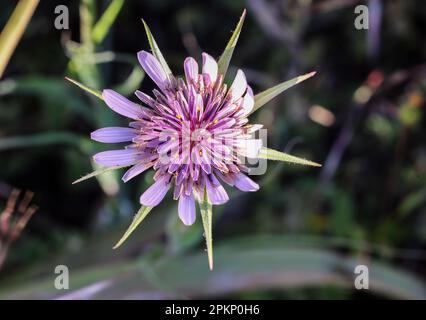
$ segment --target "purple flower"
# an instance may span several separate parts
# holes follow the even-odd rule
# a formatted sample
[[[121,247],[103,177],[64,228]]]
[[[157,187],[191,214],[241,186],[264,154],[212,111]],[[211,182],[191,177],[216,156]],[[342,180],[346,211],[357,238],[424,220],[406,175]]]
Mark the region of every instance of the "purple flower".
[[[146,73],[158,87],[151,95],[139,91],[135,93],[141,103],[134,103],[112,90],[105,90],[101,93],[71,79],[67,79],[92,94],[103,99],[110,108],[121,115],[132,120],[127,128],[113,127],[96,130],[90,137],[94,140],[105,143],[128,143],[124,149],[101,152],[94,156],[94,161],[103,167],[75,181],[77,183],[111,170],[123,167],[130,167],[121,179],[126,182],[150,168],[155,169],[154,182],[140,197],[141,207],[126,232],[114,247],[119,247],[143,220],[152,208],[161,202],[169,190],[173,189],[173,198],[178,201],[178,214],[184,225],[192,225],[196,219],[196,211],[195,200],[199,202],[207,248],[210,269],[213,269],[212,224],[212,205],[227,203],[229,197],[222,182],[245,192],[253,192],[259,189],[259,185],[247,176],[248,170],[243,161],[248,158],[274,160],[314,166],[320,166],[319,164],[271,149],[264,147],[260,139],[252,139],[251,135],[263,127],[259,124],[248,124],[248,116],[278,95],[293,86],[313,76],[315,72],[300,76],[277,85],[254,96],[252,89],[248,86],[244,71],[238,70],[230,88],[223,81],[246,15],[245,9],[235,30],[218,62],[208,54],[203,53],[201,68],[193,57],[186,58],[183,66],[184,76],[180,78],[173,76],[146,23],[144,25],[153,55],[145,51],[138,52],[138,59]]]
[[[136,96],[142,101],[141,105],[134,103],[112,90],[104,90],[102,95],[107,105],[117,113],[133,120],[127,128],[113,127],[96,130],[91,136],[93,140],[105,143],[130,142],[124,149],[101,152],[94,156],[95,162],[105,167],[132,166],[123,176],[125,183],[152,166],[156,172],[154,178],[155,182],[140,197],[140,204],[151,207],[156,206],[163,200],[169,189],[173,189],[173,198],[179,201],[178,209],[180,218],[185,225],[192,225],[196,218],[195,199],[202,199],[205,191],[209,202],[215,206],[229,201],[229,197],[222,184],[224,182],[243,191],[250,192],[257,191],[260,187],[246,175],[248,169],[243,162],[244,156],[257,155],[261,147],[261,141],[252,139],[250,134],[260,129],[262,125],[249,125],[247,117],[254,105],[253,93],[248,85],[243,71],[239,69],[230,88],[223,82],[223,75],[218,73],[218,63],[209,55],[203,52],[201,69],[194,58],[189,57],[184,60],[184,79],[167,74],[155,56],[145,51],[140,51],[137,57],[145,71],[159,88],[150,95],[137,91]]]

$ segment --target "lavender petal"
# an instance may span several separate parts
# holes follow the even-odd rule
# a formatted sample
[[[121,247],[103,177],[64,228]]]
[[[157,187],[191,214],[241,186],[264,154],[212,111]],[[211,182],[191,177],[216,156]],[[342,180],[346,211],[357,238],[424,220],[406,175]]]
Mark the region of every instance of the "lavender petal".
[[[93,156],[94,161],[98,164],[106,167],[119,166],[126,166],[135,164],[140,158],[142,154],[140,150],[134,149],[122,149],[120,150],[114,150],[106,151],[98,153]]]
[[[160,89],[164,89],[169,81],[167,76],[161,65],[155,57],[151,54],[145,51],[140,51],[137,55],[140,63],[145,71],[149,76],[156,84]]]
[[[259,185],[242,173],[240,172],[235,174],[235,178],[234,182],[235,186],[236,187],[242,191],[247,192],[253,192],[258,190],[259,189]]]
[[[252,89],[249,87],[247,87],[247,91],[245,95],[244,96],[242,106],[245,115],[249,114],[252,110],[254,106],[254,95]]]
[[[140,197],[140,202],[142,205],[149,206],[156,206],[162,201],[170,187],[170,176],[166,175],[165,175],[155,181]]]
[[[189,196],[182,193],[179,199],[178,210],[179,216],[182,221],[185,225],[191,225],[195,222],[196,216],[195,201],[192,192]]]
[[[151,107],[154,107],[155,101],[154,99],[147,94],[141,91],[137,90],[135,93],[136,96],[145,104]]]
[[[198,65],[194,58],[190,57],[187,57],[184,62],[184,66],[185,76],[188,84],[196,82],[198,79]]]
[[[206,179],[206,189],[208,197],[210,203],[214,205],[218,205],[226,203],[229,199],[227,192],[225,190],[222,185],[218,182],[218,185],[213,184],[210,180],[208,176]]]
[[[138,175],[142,173],[146,170],[152,167],[152,163],[138,163],[125,172],[125,173],[122,178],[122,182],[126,182]]]
[[[242,97],[247,88],[247,81],[245,75],[243,71],[239,69],[237,72],[236,76],[230,88],[230,92],[232,96],[232,101],[235,101]]]
[[[203,62],[202,69],[202,73],[208,75],[212,83],[215,83],[218,73],[218,67],[217,63],[214,58],[207,54],[208,53],[203,53],[202,56]]]
[[[137,135],[137,131],[131,128],[115,127],[105,127],[107,128],[102,128],[95,131],[91,133],[91,139],[99,142],[108,143],[117,143],[131,141]]]
[[[140,119],[142,115],[142,111],[139,105],[136,104],[114,91],[109,89],[104,89],[102,95],[107,105],[114,111],[119,114],[132,119],[136,120]]]

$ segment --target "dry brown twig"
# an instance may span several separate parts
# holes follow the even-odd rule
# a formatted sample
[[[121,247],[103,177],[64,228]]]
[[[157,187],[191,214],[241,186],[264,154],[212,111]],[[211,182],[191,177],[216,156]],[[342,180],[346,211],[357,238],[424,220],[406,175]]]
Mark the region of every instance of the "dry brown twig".
[[[31,203],[34,193],[30,191],[26,191],[17,207],[21,191],[17,189],[13,189],[9,196],[5,209],[0,214],[0,271],[7,256],[11,244],[18,239],[30,219],[37,210],[39,208]]]

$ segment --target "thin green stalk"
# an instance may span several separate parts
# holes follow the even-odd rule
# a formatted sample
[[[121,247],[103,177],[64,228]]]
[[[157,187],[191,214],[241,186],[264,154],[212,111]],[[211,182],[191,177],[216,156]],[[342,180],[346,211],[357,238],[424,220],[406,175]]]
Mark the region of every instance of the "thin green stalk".
[[[93,48],[92,34],[92,30],[95,23],[95,15],[96,9],[94,0],[82,0],[80,7],[80,24],[81,42],[85,47],[89,48]]]
[[[9,20],[0,35],[0,78],[1,78],[8,63],[24,32],[40,0],[22,0],[18,2],[18,3]]]

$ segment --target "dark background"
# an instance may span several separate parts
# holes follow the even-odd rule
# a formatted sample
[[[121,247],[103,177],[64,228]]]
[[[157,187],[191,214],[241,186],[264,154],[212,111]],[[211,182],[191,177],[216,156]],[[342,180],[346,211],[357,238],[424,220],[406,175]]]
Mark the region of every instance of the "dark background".
[[[426,252],[426,137],[424,104],[426,65],[426,3],[422,1],[387,0],[358,1],[344,0],[302,1],[291,0],[183,1],[161,0],[126,1],[103,41],[98,44],[84,38],[84,27],[98,20],[111,1],[41,1],[0,82],[0,195],[2,208],[13,187],[34,192],[38,210],[19,239],[12,245],[0,275],[0,296],[10,298],[49,298],[70,294],[69,298],[284,298],[288,299],[423,298]],[[121,183],[118,172],[71,186],[72,181],[92,170],[89,156],[108,147],[88,140],[90,132],[102,126],[126,123],[102,103],[66,81],[63,76],[69,76],[95,89],[113,88],[133,99],[134,89],[149,91],[154,87],[137,63],[136,51],[149,49],[141,19],[145,19],[175,74],[182,74],[182,61],[190,55],[199,59],[203,51],[219,57],[245,7],[247,17],[231,63],[231,74],[235,74],[237,67],[243,68],[252,87],[258,92],[287,79],[315,70],[316,76],[287,91],[255,113],[252,122],[261,123],[268,129],[268,146],[323,163],[320,169],[269,161],[267,174],[254,178],[262,187],[255,195],[231,191],[232,199],[226,205],[214,208],[215,270],[209,272],[199,216],[196,225],[187,228],[178,221],[176,204],[169,199],[154,210],[120,250],[111,250],[137,211],[139,196],[152,181],[152,170],[126,184]],[[53,289],[54,269],[59,263],[70,267],[70,291],[63,292]],[[370,291],[356,291],[353,285],[354,269],[357,264],[366,264],[370,271]],[[360,4],[369,4],[370,30],[357,30],[354,26],[354,7]],[[54,9],[57,4],[68,5],[70,30],[56,30]],[[13,10],[16,1],[1,0],[0,27],[4,26]],[[75,290],[99,284],[94,294]]]

